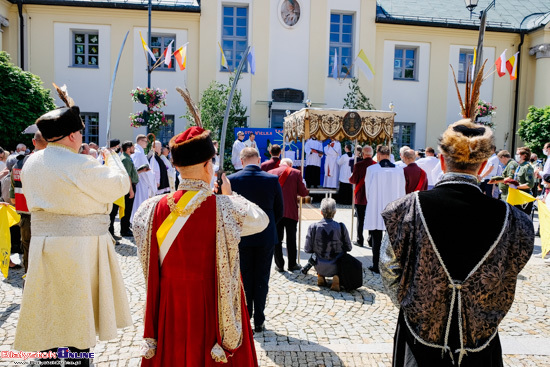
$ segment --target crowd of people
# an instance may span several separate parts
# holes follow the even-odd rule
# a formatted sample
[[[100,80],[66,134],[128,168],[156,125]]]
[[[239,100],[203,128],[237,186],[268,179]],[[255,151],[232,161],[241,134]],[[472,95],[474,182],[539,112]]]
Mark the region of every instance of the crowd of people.
[[[50,111],[37,120],[32,153],[21,143],[13,155],[0,152],[6,167],[0,172],[2,188],[9,182],[8,200],[21,215],[20,232],[26,277],[14,348],[26,351],[59,352],[59,348],[70,348],[73,365],[89,366],[87,357],[98,336],[102,340],[113,339],[118,329],[132,324],[123,278],[114,250],[119,238],[113,229],[117,214],[120,218],[120,236],[134,237],[145,277],[147,295],[144,320],[143,366],[258,366],[252,333],[266,330],[265,308],[273,259],[278,272],[301,270],[296,247],[299,197],[309,196],[308,187],[319,187],[321,158],[325,156],[325,187],[340,187],[339,200],[348,199],[355,204],[358,228],[356,246],[372,246],[372,272],[380,273],[388,294],[400,311],[394,343],[394,366],[449,366],[457,362],[465,366],[502,366],[498,326],[513,301],[517,276],[533,252],[534,232],[530,216],[533,203],[514,207],[504,202],[510,186],[530,193],[541,182],[543,191],[534,193],[546,198],[550,184],[550,159],[543,166],[527,147],[518,148],[514,160],[507,150],[496,152],[492,131],[464,119],[448,127],[439,142],[439,158],[430,146],[422,153],[402,146],[397,163],[386,145],[357,147],[332,140],[324,147],[314,137],[306,143],[305,181],[290,158],[281,158],[281,146],[270,146],[271,159],[262,163],[254,135],[244,142],[244,133],[238,132],[231,158],[236,173],[216,179],[220,158],[211,135],[198,124],[173,137],[167,147],[156,140],[147,154],[147,136],[137,135],[135,142],[112,139],[105,148],[82,142],[83,123],[77,106]],[[343,284],[343,261],[353,245],[345,224],[335,222],[336,202],[328,197],[321,202],[322,220],[308,227],[305,250],[316,269],[318,286],[328,286],[326,277],[332,277],[331,290],[354,289]],[[472,242],[468,228],[483,221],[485,230]],[[286,263],[282,245],[286,237]],[[543,151],[550,155],[550,142]]]

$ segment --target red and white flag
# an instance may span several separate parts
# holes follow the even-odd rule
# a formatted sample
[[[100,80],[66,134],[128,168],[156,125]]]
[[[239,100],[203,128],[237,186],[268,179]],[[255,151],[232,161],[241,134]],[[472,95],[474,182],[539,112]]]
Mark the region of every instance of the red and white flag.
[[[165,50],[164,53],[164,64],[169,68],[171,68],[172,56],[172,48],[173,40],[172,40]]]
[[[505,49],[495,63],[496,65],[496,70],[500,78],[506,74],[506,52],[507,50]]]

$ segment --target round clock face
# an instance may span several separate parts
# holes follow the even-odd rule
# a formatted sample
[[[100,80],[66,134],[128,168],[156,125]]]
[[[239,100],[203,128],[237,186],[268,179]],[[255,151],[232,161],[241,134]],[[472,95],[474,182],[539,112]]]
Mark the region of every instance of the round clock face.
[[[283,0],[281,3],[281,18],[284,24],[290,27],[294,26],[298,22],[300,18],[301,13],[300,6],[297,0]]]

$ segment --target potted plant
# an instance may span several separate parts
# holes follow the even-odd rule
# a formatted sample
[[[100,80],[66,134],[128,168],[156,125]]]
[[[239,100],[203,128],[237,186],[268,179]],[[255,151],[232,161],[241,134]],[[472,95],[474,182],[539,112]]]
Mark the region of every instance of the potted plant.
[[[475,122],[489,127],[494,128],[494,124],[492,121],[492,116],[496,114],[495,109],[496,111],[496,106],[493,106],[490,102],[482,101],[484,100],[479,100],[476,107],[475,113],[476,119],[475,117]]]
[[[159,108],[165,106],[165,100],[167,92],[166,90],[147,88],[143,88],[137,87],[136,89],[131,91],[132,100],[135,102],[144,104],[150,109],[155,108]]]

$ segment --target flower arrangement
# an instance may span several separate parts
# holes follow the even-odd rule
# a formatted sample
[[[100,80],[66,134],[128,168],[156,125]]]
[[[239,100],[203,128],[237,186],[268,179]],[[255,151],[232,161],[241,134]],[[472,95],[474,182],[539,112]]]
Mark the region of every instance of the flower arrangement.
[[[482,101],[484,100],[479,100],[477,104],[475,112],[476,118],[478,117],[482,117],[491,116],[495,114],[496,106],[493,106],[490,102]]]
[[[165,106],[165,100],[167,92],[166,90],[146,88],[137,87],[136,89],[131,91],[132,100],[135,102],[144,104],[150,109],[157,107],[158,108]]]
[[[150,129],[154,131],[158,130],[162,127],[168,125],[168,121],[165,116],[163,112],[159,110],[144,110],[136,113],[130,114],[130,126],[138,128],[136,127],[146,126]]]

